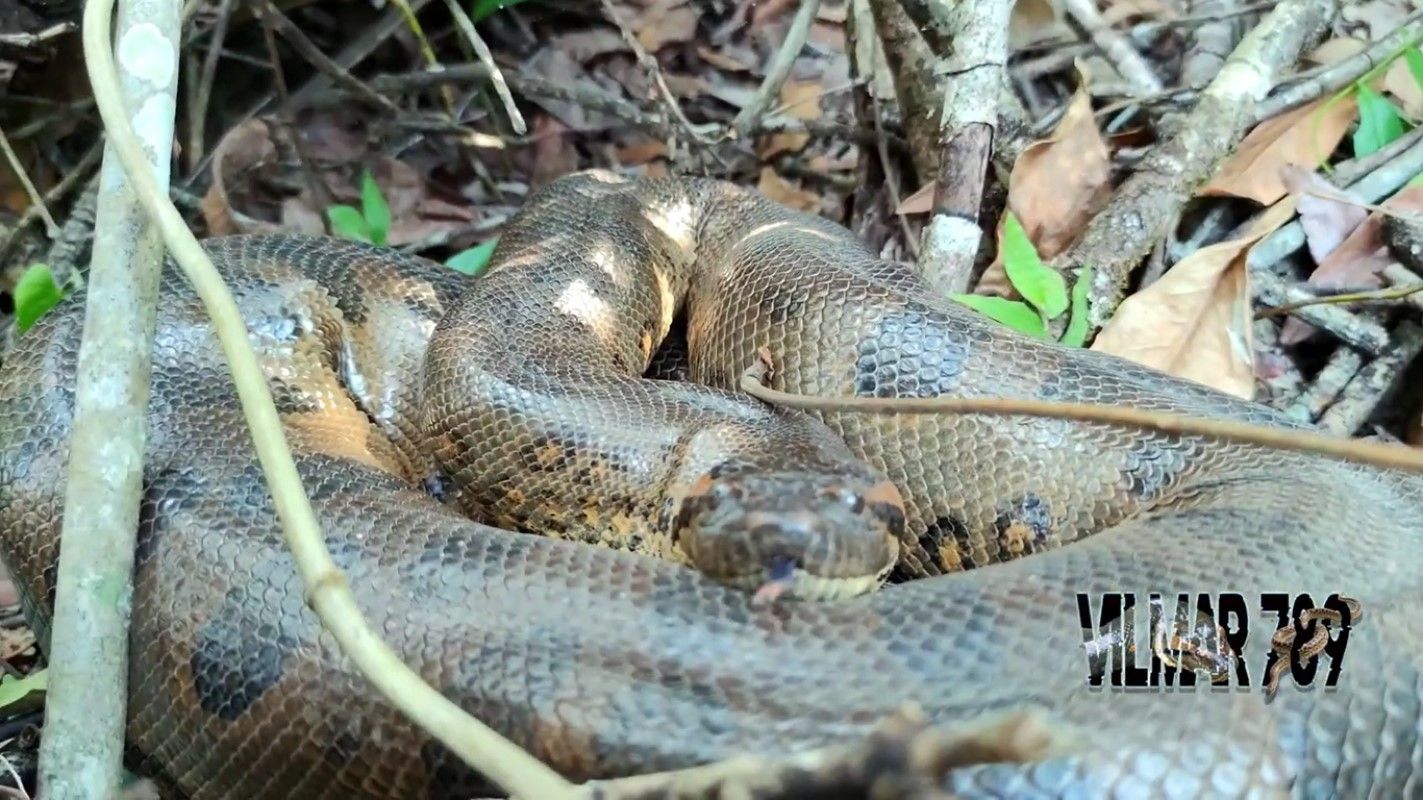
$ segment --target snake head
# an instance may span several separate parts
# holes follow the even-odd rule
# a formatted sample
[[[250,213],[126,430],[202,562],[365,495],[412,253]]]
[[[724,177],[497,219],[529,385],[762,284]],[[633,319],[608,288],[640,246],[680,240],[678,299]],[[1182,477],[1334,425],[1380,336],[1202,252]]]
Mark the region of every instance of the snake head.
[[[693,566],[717,581],[756,593],[763,600],[781,596],[811,600],[827,600],[864,594],[880,587],[897,560],[906,517],[902,497],[894,485],[873,475],[851,475],[796,471],[740,471],[721,469],[702,476],[688,490],[674,524],[674,536]]]

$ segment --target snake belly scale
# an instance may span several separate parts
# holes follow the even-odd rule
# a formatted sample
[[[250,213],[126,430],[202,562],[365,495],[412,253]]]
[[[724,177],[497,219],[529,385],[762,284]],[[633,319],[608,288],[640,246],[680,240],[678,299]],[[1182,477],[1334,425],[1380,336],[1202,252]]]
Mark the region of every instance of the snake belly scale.
[[[331,552],[373,626],[433,687],[574,780],[682,767],[747,752],[773,755],[847,740],[907,702],[943,722],[1019,707],[1039,707],[1077,736],[1073,754],[1031,765],[988,765],[951,774],[949,787],[967,797],[1416,797],[1423,756],[1423,482],[1414,476],[1263,448],[1052,419],[826,414],[818,421],[769,410],[729,391],[763,346],[775,357],[774,389],[830,396],[1002,395],[1119,404],[1291,426],[1276,413],[1105,355],[1028,339],[930,293],[906,267],[876,260],[844,229],[721,182],[687,179],[631,181],[595,171],[566,177],[538,191],[505,230],[488,275],[471,282],[443,266],[355,243],[292,237],[231,237],[206,245],[239,298]],[[192,290],[170,266],[160,311],[131,636],[130,767],[191,798],[467,797],[489,787],[374,695],[304,604],[217,345]],[[1111,591],[1343,594],[1363,604],[1337,688],[1301,692],[1287,681],[1268,705],[1260,688],[1276,620],[1253,607],[1243,654],[1251,687],[1223,691],[1121,692],[1088,690],[1076,596]],[[878,591],[840,600],[765,603],[639,539],[640,524],[688,519],[680,508],[707,491],[701,454],[730,448],[775,471],[775,455],[821,466],[863,461],[862,471],[806,494],[850,509],[882,535],[836,547],[872,568],[893,551],[898,580]],[[42,642],[51,608],[82,302],[72,298],[19,337],[0,370],[0,548]],[[632,397],[626,387],[679,317],[684,320],[691,378],[707,386],[666,407]],[[550,328],[572,318],[602,350],[577,350],[587,374],[571,375]],[[704,436],[700,414],[731,421],[737,436]],[[475,523],[464,511],[519,530],[552,528],[547,538]],[[443,503],[425,489],[432,474],[451,479]],[[651,287],[645,307],[629,312],[629,287]],[[803,567],[819,557],[805,550],[787,553]],[[599,528],[615,549],[587,543]],[[531,434],[538,413],[557,424]]]

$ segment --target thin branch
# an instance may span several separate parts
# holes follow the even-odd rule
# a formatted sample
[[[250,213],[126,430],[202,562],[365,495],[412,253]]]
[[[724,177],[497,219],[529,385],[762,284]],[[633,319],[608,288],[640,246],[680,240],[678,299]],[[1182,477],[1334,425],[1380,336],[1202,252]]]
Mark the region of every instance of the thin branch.
[[[1219,418],[1206,418],[1127,406],[1110,406],[1007,397],[882,397],[800,395],[772,389],[764,382],[772,368],[769,353],[763,350],[758,360],[745,371],[740,380],[740,389],[767,403],[806,411],[875,414],[978,414],[994,416],[1026,416],[1100,423],[1153,431],[1172,436],[1200,436],[1287,451],[1333,457],[1381,467],[1423,474],[1423,451],[1325,435],[1306,430],[1271,427]]]
[[[498,67],[487,45],[477,31],[473,22],[456,0],[444,0],[459,29],[472,46],[481,64],[487,68],[491,80],[516,134],[523,136],[527,131],[527,125],[512,96],[502,71]]]
[[[1099,51],[1112,65],[1120,76],[1130,84],[1135,94],[1144,96],[1159,93],[1164,88],[1159,78],[1126,38],[1107,23],[1098,10],[1095,0],[1063,0],[1064,7],[1090,37]]]
[[[59,227],[48,210],[44,199],[40,194],[29,177],[20,160],[2,129],[0,129],[0,148],[13,173],[19,180],[33,208],[37,208],[37,212],[44,221],[48,237],[52,239],[58,234]]]
[[[75,407],[69,449],[55,601],[47,651],[51,654],[45,726],[39,753],[39,795],[57,800],[116,796],[120,781],[128,697],[128,636],[148,418],[151,362],[163,249],[158,229],[143,211],[139,188],[127,181],[118,144],[111,138],[104,154],[99,183],[93,252],[75,386]],[[166,184],[171,164],[181,28],[178,5],[160,0],[128,0],[122,10],[113,46],[130,68],[122,83],[113,75],[108,88],[112,116],[129,126],[128,108],[145,117],[143,142],[130,135],[128,160]],[[102,28],[106,47],[112,27],[106,13]],[[86,23],[84,36],[95,36]]]
[[[752,97],[731,122],[731,128],[741,135],[749,133],[755,126],[770,104],[778,95],[804,45],[821,4],[821,0],[803,0],[786,33],[786,37],[770,62],[764,80]]]
[[[262,0],[264,16],[269,17],[274,28],[310,63],[320,72],[335,83],[387,113],[397,117],[403,113],[397,104],[351,75],[323,52],[287,17],[269,0]],[[296,100],[294,95],[288,101]]]
[[[1289,84],[1279,89],[1258,104],[1251,120],[1258,123],[1338,90],[1359,79],[1378,66],[1423,39],[1423,10],[1419,10],[1404,19],[1398,27],[1360,52],[1338,62],[1295,77]]]

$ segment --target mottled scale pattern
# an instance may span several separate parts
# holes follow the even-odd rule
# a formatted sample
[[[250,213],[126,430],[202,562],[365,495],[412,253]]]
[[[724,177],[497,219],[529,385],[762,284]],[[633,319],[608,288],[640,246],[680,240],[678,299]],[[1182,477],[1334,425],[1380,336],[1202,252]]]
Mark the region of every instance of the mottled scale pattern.
[[[975,417],[825,417],[847,446],[900,483],[913,519],[900,582],[852,601],[754,606],[748,596],[617,539],[622,517],[652,513],[679,468],[748,440],[677,435],[722,414],[752,443],[816,426],[723,393],[686,392],[660,405],[633,380],[677,314],[685,314],[691,377],[728,389],[761,346],[773,353],[776,387],[829,396],[1013,395],[1173,409],[1288,426],[1271,411],[1109,357],[1029,340],[928,293],[904,267],[874,261],[845,230],[722,183],[693,180],[630,182],[597,172],[569,177],[542,189],[503,234],[492,273],[470,285],[442,266],[354,243],[284,237],[221,238],[207,244],[248,318],[333,555],[374,627],[434,687],[573,779],[675,768],[742,753],[775,754],[847,740],[907,702],[946,724],[1006,708],[1037,708],[1076,736],[1076,751],[1038,764],[958,770],[947,787],[965,797],[1419,797],[1423,680],[1423,487],[1418,478],[1312,457],[1065,421]],[[192,798],[471,797],[490,787],[410,726],[359,677],[305,606],[216,344],[182,275],[169,268],[159,322],[131,645],[129,765]],[[1274,617],[1251,607],[1247,691],[1093,692],[1086,686],[1076,594],[1112,591],[1348,594],[1364,604],[1336,690],[1284,688],[1268,705],[1259,688]],[[81,306],[72,298],[21,336],[0,370],[0,555],[16,576],[30,617],[43,637],[51,605]],[[457,503],[439,503],[421,488],[451,464]],[[526,536],[471,520],[471,515],[522,528],[552,520],[555,537]],[[620,550],[590,546],[578,522],[603,526]],[[528,419],[554,422],[533,442]]]

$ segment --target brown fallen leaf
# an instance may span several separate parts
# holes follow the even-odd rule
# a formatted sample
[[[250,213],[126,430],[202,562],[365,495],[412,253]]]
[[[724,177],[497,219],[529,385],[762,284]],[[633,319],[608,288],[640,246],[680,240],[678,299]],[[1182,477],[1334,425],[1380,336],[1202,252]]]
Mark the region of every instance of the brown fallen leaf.
[[[1010,46],[1013,50],[1023,49],[1034,44],[1056,38],[1068,32],[1061,11],[1053,0],[1017,0],[1011,13],[1009,34]]]
[[[1338,145],[1357,115],[1357,105],[1352,97],[1331,102],[1326,96],[1293,111],[1285,113],[1260,123],[1244,139],[1234,153],[1221,164],[1213,178],[1197,193],[1202,196],[1232,196],[1251,199],[1263,205],[1273,204],[1288,192],[1281,178],[1281,167],[1287,164],[1296,164],[1312,169],[1325,160]]]
[[[1242,398],[1254,397],[1255,378],[1250,297],[1245,260],[1252,245],[1287,222],[1295,213],[1294,198],[1286,198],[1267,209],[1241,237],[1203,248],[1178,262],[1156,282],[1127,299],[1097,337],[1090,349],[1111,353],[1180,377],[1208,385]]]
[[[804,211],[815,213],[819,210],[821,199],[818,194],[803,189],[784,178],[771,167],[762,167],[757,188],[770,199]]]
[[[779,94],[780,112],[788,117],[805,120],[819,119],[823,112],[820,101],[825,91],[817,81],[786,81]],[[768,160],[779,154],[789,152],[799,152],[809,141],[809,134],[801,132],[781,132],[762,137],[757,154],[764,160]]]
[[[1377,210],[1365,217],[1344,240],[1319,262],[1305,282],[1309,285],[1324,289],[1367,290],[1383,287],[1382,271],[1392,260],[1383,237],[1382,226],[1384,215]],[[1417,214],[1423,212],[1423,185],[1404,188],[1381,204],[1385,208]],[[1296,344],[1309,338],[1317,329],[1296,317],[1290,317],[1283,324],[1279,340],[1282,345]]]
[[[281,230],[280,226],[259,219],[249,223],[240,223],[233,212],[240,209],[250,220],[255,199],[251,195],[250,178],[256,174],[269,173],[278,167],[278,148],[272,137],[272,130],[264,120],[253,118],[228,130],[215,148],[210,167],[211,183],[199,206],[208,232],[212,235],[226,235],[244,233],[272,233]]]
[[[932,182],[924,185],[908,196],[902,199],[896,209],[896,214],[907,215],[929,213],[932,209],[933,197],[936,183]]]
[[[1091,101],[1083,79],[1054,131],[1049,137],[1029,145],[1016,161],[1009,180],[1008,207],[1018,219],[1042,258],[1051,259],[1064,251],[1111,195],[1111,169],[1109,149],[1096,124]],[[1002,218],[996,233],[998,240],[995,258],[979,281],[977,290],[1011,298],[1016,295],[1007,279],[1002,260]]]
[[[1316,263],[1321,262],[1341,244],[1366,217],[1368,212],[1360,204],[1360,199],[1335,186],[1318,173],[1293,164],[1287,164],[1282,169],[1282,180],[1290,194],[1296,198],[1299,217],[1309,251]]]
[[[632,27],[641,45],[651,54],[668,44],[689,42],[695,35],[699,16],[695,9],[683,0],[657,0],[643,10]]]

